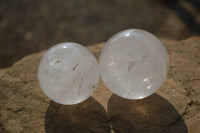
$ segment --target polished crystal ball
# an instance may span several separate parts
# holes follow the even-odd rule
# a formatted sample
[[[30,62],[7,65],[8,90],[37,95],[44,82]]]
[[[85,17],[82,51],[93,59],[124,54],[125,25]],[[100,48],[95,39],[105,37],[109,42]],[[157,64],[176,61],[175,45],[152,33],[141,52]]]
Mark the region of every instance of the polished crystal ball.
[[[70,105],[79,103],[91,96],[97,85],[99,80],[99,74],[98,63],[96,59],[90,51],[85,47],[79,44],[70,42],[58,44],[51,48],[45,53],[40,62],[38,72],[38,77],[40,85],[44,93],[52,100],[60,104]]]
[[[166,50],[164,46],[160,40],[152,34],[146,31],[141,30],[137,29],[130,29],[118,33],[111,37],[105,45],[101,53],[100,58],[100,71],[104,82],[111,91],[117,95],[124,98],[129,99],[141,99],[146,97],[154,93],[161,85],[165,79],[167,74],[168,66],[168,55]]]

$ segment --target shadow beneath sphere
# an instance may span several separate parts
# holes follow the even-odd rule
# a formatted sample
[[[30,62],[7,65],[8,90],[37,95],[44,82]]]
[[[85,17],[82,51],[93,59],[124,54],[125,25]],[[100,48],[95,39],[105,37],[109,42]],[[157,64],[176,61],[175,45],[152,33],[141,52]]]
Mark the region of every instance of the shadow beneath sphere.
[[[51,101],[51,102],[46,112],[45,121],[45,129],[46,133],[96,133],[110,133],[110,128],[108,124],[108,117],[105,110],[102,105],[101,105],[95,100],[96,99],[90,98],[85,101],[79,104],[73,105],[67,106],[69,105],[61,105]]]
[[[108,114],[110,117],[111,124],[113,129],[116,133],[133,133],[131,132],[138,133],[161,133],[159,132],[166,133],[187,133],[188,131],[186,126],[184,122],[181,118],[181,117],[174,107],[165,99],[158,95],[155,94],[151,96],[141,100],[129,100],[121,98],[115,95],[112,95],[108,103]]]

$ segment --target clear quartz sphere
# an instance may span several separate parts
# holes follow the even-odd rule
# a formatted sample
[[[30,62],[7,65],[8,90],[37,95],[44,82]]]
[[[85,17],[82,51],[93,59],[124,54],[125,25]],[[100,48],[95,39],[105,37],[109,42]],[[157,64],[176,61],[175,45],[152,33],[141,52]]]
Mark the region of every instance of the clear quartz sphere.
[[[38,77],[40,85],[44,93],[52,100],[60,104],[70,105],[79,103],[90,97],[98,84],[99,78],[99,74],[98,63],[96,59],[90,51],[85,47],[79,44],[70,42],[58,44],[52,47],[45,53],[40,62],[38,70]]]
[[[108,40],[103,49],[100,56],[100,72],[104,82],[111,91],[117,95],[124,98],[129,99],[141,99],[146,97],[154,93],[161,85],[165,79],[167,74],[168,68],[168,55],[166,50],[164,46],[160,40],[152,34],[146,31],[141,30],[137,29],[129,29],[116,34]]]

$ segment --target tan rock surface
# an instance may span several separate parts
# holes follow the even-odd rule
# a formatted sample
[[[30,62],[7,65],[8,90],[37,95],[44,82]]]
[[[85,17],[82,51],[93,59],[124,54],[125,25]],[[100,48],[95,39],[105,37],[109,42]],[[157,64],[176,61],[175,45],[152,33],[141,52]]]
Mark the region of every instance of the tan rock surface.
[[[18,133],[22,132],[29,133],[33,132],[37,133],[41,132],[52,133],[60,133],[64,132],[71,133],[88,133],[92,132],[103,133],[116,133],[120,132],[124,133],[137,132],[143,132],[158,133],[156,132],[175,133],[179,132],[182,133],[186,132],[193,133],[199,133],[200,129],[200,38],[195,37],[182,41],[163,41],[168,51],[170,59],[170,67],[167,79],[165,81],[159,90],[153,95],[142,100],[133,101],[124,99],[112,94],[106,87],[102,80],[100,81],[97,89],[91,98],[77,105],[67,106],[57,104],[49,100],[43,93],[39,86],[37,78],[37,70],[40,59],[44,53],[44,51],[36,54],[29,55],[9,68],[0,70],[0,133]],[[98,57],[104,43],[91,46],[88,48]]]

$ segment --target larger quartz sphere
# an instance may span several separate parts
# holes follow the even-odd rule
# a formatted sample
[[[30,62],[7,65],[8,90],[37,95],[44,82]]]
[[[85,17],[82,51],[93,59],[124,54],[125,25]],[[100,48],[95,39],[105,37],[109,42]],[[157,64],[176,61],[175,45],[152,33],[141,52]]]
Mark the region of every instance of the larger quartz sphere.
[[[168,55],[166,50],[164,46],[159,39],[152,34],[148,32],[142,30],[136,29],[130,29],[118,33],[112,37],[108,41],[105,45],[101,53],[100,58],[100,70],[103,80],[109,89],[117,95],[124,98],[131,99],[141,99],[150,95],[154,93],[161,85],[165,79],[167,74],[168,66]]]
[[[51,48],[45,53],[40,62],[38,72],[38,77],[40,85],[45,94],[51,99],[56,102],[62,104],[69,105],[79,103],[91,96],[97,85],[99,80],[99,74],[98,63],[96,59],[90,51],[85,47],[79,44],[70,42],[58,44]]]

